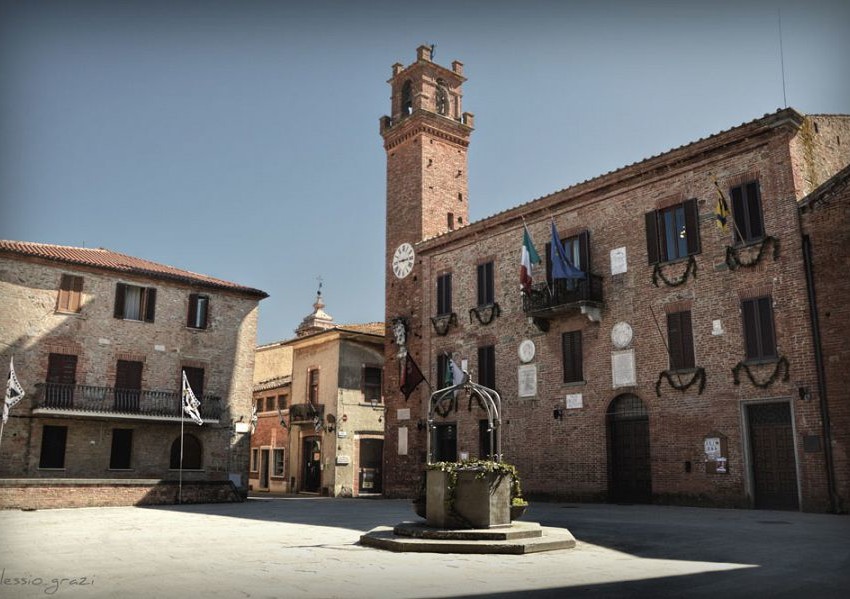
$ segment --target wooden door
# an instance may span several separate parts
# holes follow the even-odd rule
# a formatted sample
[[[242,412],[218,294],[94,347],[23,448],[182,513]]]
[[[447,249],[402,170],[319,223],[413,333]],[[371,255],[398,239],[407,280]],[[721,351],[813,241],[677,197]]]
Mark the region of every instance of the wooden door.
[[[795,510],[799,508],[795,451],[790,409],[789,404],[783,402],[747,406],[748,417],[755,507],[759,509],[774,509]]]
[[[115,410],[119,412],[127,412],[131,413],[138,412],[139,408],[139,401],[141,393],[142,374],[143,362],[134,361],[118,360],[116,371],[116,378],[114,395],[115,399]]]
[[[46,407],[59,408],[72,408],[76,381],[77,355],[71,355],[50,353],[48,359],[48,368],[45,392]]]
[[[306,492],[319,492],[321,484],[321,448],[319,439],[316,437],[308,437],[303,440],[302,447],[302,490]]]
[[[260,480],[259,485],[261,489],[267,490],[269,487],[269,467],[270,469],[269,457],[270,453],[269,449],[261,449],[260,454],[260,464],[259,468]]]
[[[613,401],[608,413],[609,431],[610,500],[617,502],[638,503],[650,503],[652,491],[651,478],[651,464],[648,415],[640,399],[633,395],[623,395]]]

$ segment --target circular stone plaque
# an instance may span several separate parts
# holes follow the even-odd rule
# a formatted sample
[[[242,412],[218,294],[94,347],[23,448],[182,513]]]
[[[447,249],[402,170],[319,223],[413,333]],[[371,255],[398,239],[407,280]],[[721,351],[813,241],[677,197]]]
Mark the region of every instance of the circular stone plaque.
[[[615,324],[611,332],[611,338],[612,342],[617,349],[624,349],[631,343],[633,336],[633,331],[631,326],[625,322],[620,322]]]
[[[518,354],[520,359],[523,363],[527,363],[531,361],[534,357],[536,349],[534,344],[532,340],[526,339],[521,342],[518,348]]]

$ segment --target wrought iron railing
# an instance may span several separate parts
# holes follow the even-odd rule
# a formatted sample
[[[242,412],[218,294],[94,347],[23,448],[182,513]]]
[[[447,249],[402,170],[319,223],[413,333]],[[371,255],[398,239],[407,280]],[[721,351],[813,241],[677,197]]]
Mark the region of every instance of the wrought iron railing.
[[[597,305],[601,307],[603,303],[603,279],[601,275],[589,274],[586,279],[570,280],[557,279],[551,286],[544,282],[533,285],[530,294],[523,295],[523,311],[528,314],[557,313],[585,304]]]
[[[80,412],[168,417],[181,417],[181,392],[170,391],[126,389],[85,385],[68,385],[53,383],[41,383],[36,385],[38,391],[34,399],[34,408],[69,410]],[[200,398],[199,412],[204,419],[219,420],[222,410],[222,401],[220,397],[212,395],[205,395]]]
[[[320,420],[324,417],[324,404],[313,405],[312,403],[298,403],[290,406],[289,411],[290,417],[292,422],[307,421],[312,421],[317,418]]]

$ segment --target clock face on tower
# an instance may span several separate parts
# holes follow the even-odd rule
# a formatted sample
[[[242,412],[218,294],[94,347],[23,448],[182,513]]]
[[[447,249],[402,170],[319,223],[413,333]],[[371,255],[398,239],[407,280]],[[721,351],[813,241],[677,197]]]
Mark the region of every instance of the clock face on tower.
[[[412,271],[414,263],[414,249],[410,243],[403,243],[395,251],[392,262],[392,268],[396,278],[403,279]]]

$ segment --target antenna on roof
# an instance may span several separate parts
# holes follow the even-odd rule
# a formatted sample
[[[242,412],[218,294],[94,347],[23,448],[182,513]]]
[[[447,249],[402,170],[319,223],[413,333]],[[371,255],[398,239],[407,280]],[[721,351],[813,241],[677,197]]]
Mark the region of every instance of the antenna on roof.
[[[786,90],[785,72],[784,63],[784,56],[782,38],[781,13],[781,8],[778,8],[778,29],[779,39],[780,57],[782,77],[783,100],[784,104],[784,109],[788,107],[787,101]]]

